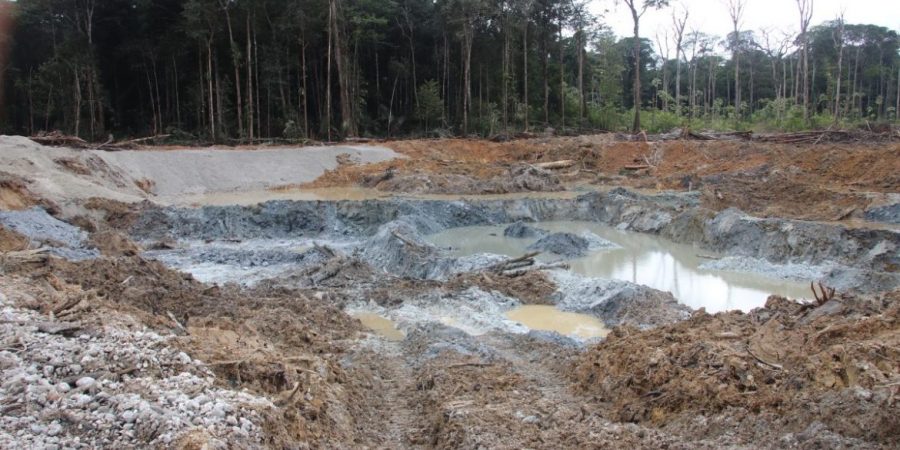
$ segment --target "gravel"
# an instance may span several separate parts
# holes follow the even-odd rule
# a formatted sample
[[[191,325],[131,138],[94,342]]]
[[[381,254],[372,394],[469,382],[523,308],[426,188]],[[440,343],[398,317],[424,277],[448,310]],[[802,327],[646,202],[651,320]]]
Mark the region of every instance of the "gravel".
[[[202,431],[240,448],[262,446],[262,412],[275,407],[269,400],[243,392],[228,391],[214,386],[214,376],[202,362],[194,360],[170,345],[175,336],[162,336],[153,332],[127,329],[110,325],[97,329],[81,330],[70,336],[40,332],[36,323],[46,323],[48,318],[37,312],[15,307],[0,293],[0,371],[2,375],[0,386],[0,448],[155,448],[170,447],[187,434]]]

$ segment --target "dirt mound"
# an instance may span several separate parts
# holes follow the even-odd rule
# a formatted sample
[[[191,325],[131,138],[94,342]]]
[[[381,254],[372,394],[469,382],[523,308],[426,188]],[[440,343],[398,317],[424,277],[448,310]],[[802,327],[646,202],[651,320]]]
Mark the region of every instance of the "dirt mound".
[[[530,165],[573,160],[573,166],[552,173],[569,188],[585,183],[657,189],[697,190],[705,183],[711,185],[706,200],[717,209],[737,207],[753,213],[832,221],[835,217],[859,215],[871,201],[865,192],[887,193],[900,191],[900,144],[883,142],[868,144],[852,143],[790,144],[732,141],[621,142],[608,135],[514,140],[502,143],[459,139],[395,141],[384,144],[409,158],[382,163],[340,167],[323,175],[308,186],[317,187],[359,185],[376,186],[383,182],[386,189],[392,184],[409,192],[434,192],[467,194],[501,192],[495,180],[510,176],[509,168],[522,162]],[[751,173],[764,166],[769,176],[756,177],[739,175]],[[829,205],[827,199],[836,198],[836,205]],[[704,180],[722,174],[724,178]]]
[[[484,179],[462,174],[426,173],[396,174],[393,169],[388,169],[383,175],[364,178],[362,186],[390,192],[401,192],[407,194],[500,194],[522,192],[535,192],[558,191],[563,189],[559,177],[552,172],[525,164],[516,164],[499,172],[496,176]]]
[[[176,346],[213,371],[215,386],[230,390],[244,389],[270,400],[275,407],[256,411],[261,415],[255,423],[261,427],[266,447],[292,446],[299,442],[317,442],[321,444],[350,443],[353,431],[346,410],[349,394],[339,386],[345,376],[335,359],[343,350],[340,343],[355,336],[360,324],[336,308],[317,301],[313,292],[281,289],[242,290],[234,286],[216,287],[198,283],[189,276],[168,269],[159,263],[132,258],[100,258],[90,262],[71,262],[51,258],[43,269],[28,272],[39,281],[29,281],[31,287],[45,286],[41,292],[26,297],[31,305],[71,305],[69,300],[76,300],[74,308],[87,311],[99,323],[126,315],[159,333],[178,335]],[[58,290],[66,286],[88,294],[72,298]]]
[[[0,252],[5,252],[20,251],[28,249],[30,242],[28,238],[3,226],[0,226]]]
[[[732,428],[743,434],[762,433],[764,440],[788,432],[799,433],[817,422],[846,439],[856,439],[884,445],[897,441],[900,419],[896,412],[896,384],[900,371],[894,362],[900,357],[900,307],[897,303],[900,292],[876,300],[842,297],[817,308],[803,306],[779,297],[770,298],[765,308],[755,310],[749,314],[734,312],[710,315],[700,310],[686,321],[643,332],[619,327],[603,342],[582,355],[573,373],[579,388],[611,405],[605,414],[614,420],[660,425],[689,422],[700,413],[711,417],[726,411],[733,422]],[[770,420],[770,429],[763,431],[762,423]]]
[[[125,235],[120,232],[113,230],[106,230],[92,233],[87,241],[91,246],[99,250],[102,255],[111,257],[126,256],[135,256],[139,255],[142,249]]]
[[[38,205],[43,205],[51,209],[55,209],[51,203],[40,199],[29,191],[27,185],[27,181],[20,177],[9,173],[0,171],[0,210],[22,210]]]
[[[490,274],[486,272],[472,272],[461,274],[451,278],[446,285],[446,289],[453,290],[464,290],[472,286],[476,286],[486,292],[497,291],[505,296],[517,299],[525,304],[533,304],[546,305],[553,304],[553,295],[556,291],[556,284],[542,271],[528,271],[520,276],[510,277],[500,274]]]
[[[793,175],[777,171],[773,173],[768,165],[750,171],[712,175],[702,179],[703,204],[713,210],[720,210],[735,207],[755,216],[768,217],[791,217],[804,220],[838,221],[849,218],[860,217],[871,202],[871,197],[864,193],[835,191],[831,183],[810,183],[798,182]]]

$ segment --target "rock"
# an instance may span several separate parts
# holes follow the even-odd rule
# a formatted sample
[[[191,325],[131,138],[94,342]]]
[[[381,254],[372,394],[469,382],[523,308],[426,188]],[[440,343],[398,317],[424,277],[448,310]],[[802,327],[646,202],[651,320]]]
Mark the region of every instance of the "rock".
[[[529,238],[542,237],[548,234],[548,231],[528,225],[521,221],[518,221],[505,228],[503,233],[505,237],[520,238]]]
[[[555,233],[544,237],[528,247],[529,250],[533,250],[551,253],[569,258],[584,256],[589,249],[590,245],[589,240],[571,233],[564,232],[562,233]]]
[[[76,381],[76,386],[83,389],[88,389],[95,385],[96,381],[94,378],[90,377],[82,377]]]
[[[62,427],[59,423],[55,422],[54,422],[49,425],[47,429],[46,434],[50,436],[56,436],[62,431]]]

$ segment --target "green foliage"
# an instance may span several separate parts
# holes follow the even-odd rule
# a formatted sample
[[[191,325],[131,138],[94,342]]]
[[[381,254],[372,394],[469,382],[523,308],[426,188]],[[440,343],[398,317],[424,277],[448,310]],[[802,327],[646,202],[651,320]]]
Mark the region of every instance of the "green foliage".
[[[798,54],[791,48],[792,36],[781,50],[750,29],[723,38],[694,31],[685,36],[681,62],[681,108],[675,107],[675,61],[661,61],[649,39],[639,39],[641,66],[634,70],[634,37],[617,37],[577,0],[111,0],[89,2],[65,0],[0,1],[17,15],[6,76],[2,133],[34,133],[46,128],[103,140],[110,130],[117,136],[159,134],[172,127],[199,139],[241,139],[253,136],[321,139],[342,134],[396,135],[434,128],[462,132],[465,111],[471,131],[484,135],[525,129],[584,127],[623,131],[629,128],[634,107],[633,76],[640,76],[639,102],[645,131],[654,132],[687,126],[697,129],[799,130],[812,127],[843,126],[897,120],[900,39],[896,31],[872,25],[848,23],[841,34],[832,21],[810,29],[810,103],[808,113],[798,99]],[[734,65],[727,48],[739,52],[743,102],[739,118],[734,109]],[[650,14],[666,0],[625,2]],[[465,67],[469,66],[469,107],[464,109]],[[843,52],[836,45],[835,36],[842,36]],[[840,74],[840,99],[834,99]],[[471,61],[463,57],[471,45]],[[839,74],[837,57],[844,55]],[[668,104],[668,111],[653,111]]]
[[[444,103],[440,96],[438,84],[436,80],[429,80],[418,87],[417,93],[418,105],[416,108],[416,117],[423,123],[426,133],[429,128],[429,124],[436,122],[440,119],[444,108]]]

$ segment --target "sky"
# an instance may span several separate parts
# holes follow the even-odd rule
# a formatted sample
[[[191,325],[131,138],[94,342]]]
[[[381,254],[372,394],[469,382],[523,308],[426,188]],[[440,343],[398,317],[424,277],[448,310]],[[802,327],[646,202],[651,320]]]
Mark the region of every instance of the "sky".
[[[732,25],[724,0],[672,0],[672,7],[661,10],[649,10],[641,20],[641,33],[643,37],[654,38],[658,29],[662,32],[671,29],[673,8],[686,8],[690,14],[687,30],[695,29],[719,36],[724,36],[731,31]],[[834,19],[843,9],[847,23],[866,23],[879,25],[900,31],[900,0],[814,0],[814,10],[812,26]],[[799,13],[795,0],[747,0],[744,24],[741,28],[745,30],[757,30],[764,28],[791,30],[799,30]],[[591,0],[591,8],[596,14],[608,10],[604,20],[618,36],[630,36],[634,33],[631,15],[627,7],[619,0]]]

